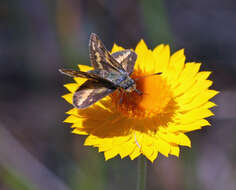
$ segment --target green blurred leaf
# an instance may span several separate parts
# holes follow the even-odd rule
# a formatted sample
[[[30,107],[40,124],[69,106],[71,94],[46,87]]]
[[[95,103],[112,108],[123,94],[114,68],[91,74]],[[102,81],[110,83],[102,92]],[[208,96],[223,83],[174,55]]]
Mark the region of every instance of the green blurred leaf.
[[[12,169],[7,168],[7,169],[4,168],[0,168],[0,176],[1,180],[6,187],[8,187],[13,190],[36,190],[36,189],[32,183],[30,182],[23,176]]]
[[[170,25],[169,25],[165,6],[163,0],[152,0],[146,1],[142,0],[140,2],[143,13],[144,20],[144,24],[147,29],[148,36],[149,36],[152,42],[156,45],[162,43],[166,44],[170,44],[172,47],[173,41],[170,29]]]

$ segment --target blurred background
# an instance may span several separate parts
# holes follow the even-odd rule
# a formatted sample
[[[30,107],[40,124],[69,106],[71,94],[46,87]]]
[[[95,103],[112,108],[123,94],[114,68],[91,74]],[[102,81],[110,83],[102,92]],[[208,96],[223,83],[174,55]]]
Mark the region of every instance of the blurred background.
[[[91,32],[97,33],[104,42],[107,48],[111,49],[114,42],[126,48],[134,48],[142,37],[151,49],[160,43],[171,44],[172,52],[184,47],[188,61],[197,61],[203,63],[202,70],[209,70],[213,71],[211,78],[214,82],[213,88],[222,92],[213,100],[219,105],[213,110],[217,115],[209,119],[213,126],[188,134],[192,141],[192,149],[181,148],[180,158],[159,156],[153,164],[149,163],[147,189],[152,190],[213,190],[236,190],[236,140],[235,136],[236,110],[236,35],[236,0],[200,0],[196,1],[182,0],[124,0],[29,0],[0,0],[0,153],[0,190],[77,190],[81,189],[92,190],[103,190],[134,189],[136,185],[136,160],[132,161],[128,158],[121,160],[117,157],[105,163],[103,153],[97,153],[96,149],[83,146],[84,137],[72,134],[68,124],[61,123],[66,117],[65,112],[72,107],[60,97],[67,92],[63,87],[70,79],[59,74],[58,68],[63,67],[76,68],[78,64],[89,64],[88,49],[88,40]]]

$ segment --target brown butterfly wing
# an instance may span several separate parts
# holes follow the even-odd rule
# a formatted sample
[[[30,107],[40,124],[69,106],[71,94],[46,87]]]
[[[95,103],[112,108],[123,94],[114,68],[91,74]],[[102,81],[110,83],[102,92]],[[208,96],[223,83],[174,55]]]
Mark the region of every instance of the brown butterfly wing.
[[[88,80],[83,84],[82,84],[74,94],[73,97],[73,104],[76,108],[83,109],[88,107],[95,103],[109,94],[116,90],[116,88],[109,87],[107,84],[105,87],[105,85],[97,81]]]
[[[113,84],[108,80],[106,79],[101,76],[100,76],[94,72],[85,72],[79,71],[68,69],[59,69],[60,72],[65,75],[72,77],[76,77],[85,78],[89,80],[98,81],[101,83],[105,84],[103,85],[107,85],[111,86]]]
[[[130,50],[123,50],[112,54],[112,57],[116,59],[116,61],[118,61],[122,66],[125,71],[130,75],[133,71],[136,59],[137,59],[137,57],[136,53]]]
[[[113,58],[108,50],[107,50],[102,42],[96,34],[92,33],[90,37],[89,47],[90,53],[90,58],[91,64],[94,68],[96,70],[104,70],[108,71],[115,72],[115,71],[120,72],[124,71],[123,67],[121,66],[119,62],[118,62]]]

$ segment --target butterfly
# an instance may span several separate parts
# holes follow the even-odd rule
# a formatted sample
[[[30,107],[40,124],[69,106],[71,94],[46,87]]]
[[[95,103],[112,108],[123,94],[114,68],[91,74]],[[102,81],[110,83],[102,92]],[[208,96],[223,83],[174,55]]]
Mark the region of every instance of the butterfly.
[[[73,104],[76,108],[83,109],[88,107],[92,105],[101,99],[117,90],[124,91],[129,93],[134,91],[141,95],[143,93],[137,89],[136,86],[135,80],[130,77],[131,73],[132,74],[137,56],[135,52],[131,50],[123,50],[112,54],[107,50],[102,42],[96,34],[92,33],[90,37],[89,45],[90,57],[91,64],[94,70],[91,70],[87,72],[73,70],[67,69],[59,69],[60,72],[71,77],[79,77],[87,79],[76,91],[73,95]]]

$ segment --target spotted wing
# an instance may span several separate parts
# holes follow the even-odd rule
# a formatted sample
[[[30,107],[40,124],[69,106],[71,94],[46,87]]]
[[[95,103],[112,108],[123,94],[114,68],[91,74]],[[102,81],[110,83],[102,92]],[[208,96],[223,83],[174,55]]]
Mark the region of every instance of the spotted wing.
[[[105,85],[97,81],[87,80],[84,84],[80,86],[73,96],[73,105],[77,108],[81,109],[86,108],[90,106],[104,97],[116,90],[116,88],[113,88]]]
[[[120,63],[115,60],[111,55],[102,42],[96,34],[92,33],[90,37],[89,48],[90,52],[90,56],[91,64],[94,68],[96,70],[102,70],[122,72],[123,71],[124,73],[124,70]]]
[[[137,59],[137,54],[134,52],[130,50],[122,50],[124,51],[119,51],[117,52],[112,54],[112,57],[116,59],[116,61],[118,61],[122,66],[125,71],[130,75],[133,71],[136,59]]]

